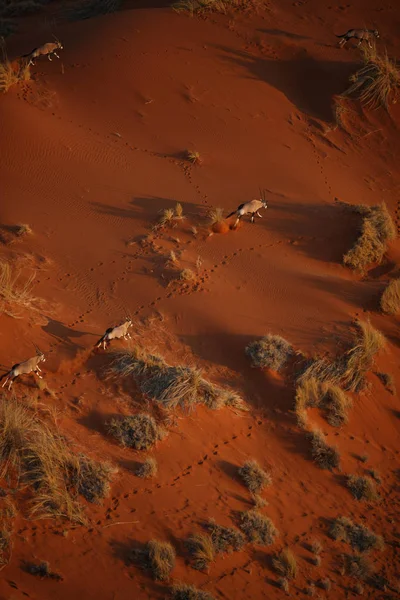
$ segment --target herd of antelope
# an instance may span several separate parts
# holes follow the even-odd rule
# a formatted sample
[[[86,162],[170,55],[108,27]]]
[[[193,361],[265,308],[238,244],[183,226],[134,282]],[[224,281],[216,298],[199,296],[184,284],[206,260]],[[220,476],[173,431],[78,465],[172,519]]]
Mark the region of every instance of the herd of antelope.
[[[41,370],[38,363],[45,362],[45,354],[36,347],[36,356],[17,364],[13,365],[11,369],[0,377],[0,381],[5,378],[2,388],[9,382],[8,389],[10,390],[13,383],[16,378],[24,374],[34,374],[42,379]],[[241,218],[246,215],[250,215],[251,222],[254,223],[255,216],[261,217],[260,210],[267,207],[267,203],[265,197],[265,192],[260,192],[262,199],[254,199],[238,206],[236,210],[229,214],[226,219],[236,215],[236,220],[232,228],[236,228]],[[123,339],[127,340],[131,337],[128,329],[132,326],[132,320],[128,317],[124,322],[118,325],[107,329],[99,341],[95,344],[95,348],[99,348],[102,346],[104,350],[110,344],[111,340],[124,338]],[[56,51],[64,48],[60,41],[56,40],[57,41],[48,43],[34,49],[29,53],[20,57],[27,61],[27,65],[33,65],[35,60],[41,56],[47,56],[51,62],[53,56],[59,57]],[[335,36],[341,38],[338,46],[342,46],[352,38],[358,40],[358,46],[365,40],[371,48],[371,40],[375,38],[379,38],[379,33],[377,30],[363,29],[350,29],[345,34]]]

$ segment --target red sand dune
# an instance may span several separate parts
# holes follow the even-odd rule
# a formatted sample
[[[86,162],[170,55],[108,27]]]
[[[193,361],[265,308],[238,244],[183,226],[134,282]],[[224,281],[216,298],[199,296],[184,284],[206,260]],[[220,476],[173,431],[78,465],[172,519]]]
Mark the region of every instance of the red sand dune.
[[[350,46],[339,50],[334,35],[364,24],[381,30],[380,44],[398,57],[399,7],[376,0],[357,0],[347,5],[282,0],[255,11],[191,18],[165,7],[127,5],[114,14],[79,22],[58,22],[56,34],[65,44],[60,60],[39,59],[32,69],[33,78],[0,97],[2,225],[29,223],[34,235],[0,247],[1,257],[36,268],[35,294],[47,301],[39,319],[15,319],[0,314],[0,363],[7,367],[32,355],[32,342],[51,352],[42,370],[55,397],[40,393],[40,401],[56,411],[58,426],[92,457],[111,461],[119,470],[104,505],[87,505],[88,526],[77,527],[63,521],[15,519],[13,553],[9,564],[0,573],[0,599],[160,599],[168,596],[168,584],[157,583],[128,559],[133,548],[154,537],[174,543],[178,553],[173,579],[193,583],[220,598],[250,599],[282,597],[270,559],[274,552],[288,544],[298,557],[299,574],[290,591],[299,596],[310,582],[329,577],[333,588],[319,597],[345,598],[354,582],[339,573],[339,556],[347,547],[327,537],[329,520],[342,514],[364,522],[387,540],[385,551],[373,553],[373,563],[394,583],[398,577],[399,406],[397,396],[389,395],[375,375],[370,374],[371,391],[354,397],[349,423],[338,430],[312,415],[342,455],[342,473],[322,472],[309,458],[309,446],[293,415],[294,391],[291,384],[250,367],[243,348],[251,341],[269,332],[280,334],[306,353],[334,351],[355,317],[368,318],[389,340],[376,369],[391,373],[400,387],[398,320],[378,313],[379,294],[399,261],[399,242],[392,243],[385,265],[362,278],[342,266],[341,259],[356,237],[357,220],[344,214],[334,200],[372,205],[384,200],[397,224],[399,186],[399,107],[368,113],[352,102],[346,130],[333,126],[332,99],[346,88],[348,76],[357,69],[358,52]],[[143,455],[118,446],[105,433],[104,425],[111,416],[136,411],[140,399],[97,377],[102,354],[88,361],[89,350],[107,328],[128,314],[134,315],[134,329],[141,318],[162,314],[141,339],[145,348],[157,348],[171,364],[191,362],[202,366],[209,378],[236,388],[249,404],[250,412],[197,410],[189,415],[179,415],[167,438],[151,453],[159,462],[159,476],[146,482],[133,474]],[[218,558],[206,575],[190,568],[183,541],[211,516],[223,525],[235,525],[238,512],[253,507],[248,492],[237,479],[236,468],[252,457],[271,472],[273,482],[263,495],[269,504],[262,511],[273,520],[281,535],[272,547],[245,546],[245,550]],[[204,220],[209,207],[222,207],[226,215],[241,203],[259,196],[259,188],[267,189],[268,208],[253,226],[246,217],[236,230],[210,236]],[[366,468],[376,468],[382,477],[381,502],[370,507],[353,499],[343,483],[345,473],[363,473]],[[10,38],[7,53],[12,60],[49,40],[43,14],[21,21],[20,32]],[[181,202],[185,218],[173,228],[155,232],[153,245],[142,243],[163,210]],[[174,272],[165,266],[171,249],[179,255],[181,268],[199,269],[196,282],[166,285]],[[40,580],[22,570],[23,560],[47,560],[64,581]],[[305,543],[318,537],[324,546],[321,567],[312,566]],[[380,592],[366,586],[365,598],[395,598],[396,591]],[[203,164],[193,166],[184,158],[187,150],[199,151]],[[21,400],[29,390],[29,377],[14,386]],[[54,7],[50,4],[44,14],[50,19]],[[367,466],[356,458],[368,454]]]

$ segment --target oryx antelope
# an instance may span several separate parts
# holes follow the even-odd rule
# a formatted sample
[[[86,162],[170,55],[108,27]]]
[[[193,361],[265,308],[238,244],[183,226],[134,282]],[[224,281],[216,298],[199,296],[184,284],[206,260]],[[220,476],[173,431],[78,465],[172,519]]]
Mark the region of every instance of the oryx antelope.
[[[55,57],[60,58],[56,51],[59,49],[63,49],[63,45],[58,41],[54,42],[50,42],[43,45],[33,50],[28,54],[22,56],[22,58],[28,58],[28,65],[34,65],[34,60],[41,56],[47,56],[50,61],[52,61],[52,55],[57,56]]]
[[[3,388],[7,383],[9,381],[8,389],[10,390],[14,380],[19,376],[23,374],[28,374],[32,373],[36,374],[39,378],[43,378],[40,374],[41,370],[39,366],[39,362],[45,362],[45,357],[43,353],[36,347],[37,354],[36,356],[20,363],[14,365],[9,372],[6,373],[1,376],[0,380],[6,377],[5,381],[2,385]]]
[[[233,227],[236,228],[241,217],[247,214],[251,214],[251,222],[254,223],[254,219],[256,215],[260,218],[263,216],[258,212],[262,208],[267,208],[267,203],[265,199],[265,192],[259,193],[262,195],[262,199],[254,199],[246,203],[239,205],[237,209],[228,215],[226,218],[229,218],[235,214],[236,214],[236,220]]]
[[[359,47],[362,41],[366,41],[371,49],[372,47],[371,40],[375,38],[379,38],[379,34],[378,30],[360,29],[350,29],[344,34],[335,36],[339,38],[342,38],[339,43],[339,46],[343,46],[346,42],[353,38],[359,40],[358,45]]]
[[[108,328],[104,334],[95,346],[98,349],[102,344],[104,350],[111,340],[116,339],[124,338],[126,340],[131,337],[128,331],[132,324],[132,320],[128,317],[123,323],[119,325],[114,327]]]

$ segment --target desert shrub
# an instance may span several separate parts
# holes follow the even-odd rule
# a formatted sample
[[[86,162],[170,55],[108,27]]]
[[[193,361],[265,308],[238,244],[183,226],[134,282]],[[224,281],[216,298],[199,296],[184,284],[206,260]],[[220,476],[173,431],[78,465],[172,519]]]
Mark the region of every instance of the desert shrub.
[[[122,4],[122,0],[82,0],[81,2],[77,2],[68,8],[65,12],[65,16],[71,20],[83,20],[92,18],[100,15],[107,14],[117,11]]]
[[[320,555],[323,549],[322,543],[318,539],[314,539],[311,543],[310,545],[310,549],[312,553],[316,555]]]
[[[266,487],[270,485],[272,480],[270,475],[263,470],[260,466],[257,461],[253,460],[245,462],[243,466],[239,468],[239,474],[249,491],[256,494]]]
[[[367,107],[372,109],[380,107],[388,109],[390,101],[395,102],[400,84],[400,73],[396,61],[389,58],[386,52],[382,54],[378,53],[375,45],[371,48],[366,45],[362,47],[362,53],[364,66],[350,77],[351,86],[342,94],[345,96],[355,94],[360,98],[361,103]]]
[[[275,555],[273,559],[273,565],[275,569],[278,573],[284,577],[289,580],[295,579],[297,575],[297,563],[296,558],[293,553],[289,548],[285,548]]]
[[[328,445],[325,440],[324,436],[320,430],[315,429],[307,434],[307,436],[311,441],[311,452],[313,459],[318,466],[322,469],[332,470],[340,466],[340,455],[337,448]]]
[[[274,543],[275,539],[278,535],[278,532],[271,520],[256,510],[255,509],[244,512],[241,513],[241,518],[240,527],[250,541],[262,545],[270,545]]]
[[[24,570],[28,573],[32,575],[36,576],[42,579],[52,579],[57,581],[61,581],[63,579],[61,575],[57,573],[51,571],[50,566],[48,562],[43,561],[38,564],[30,563],[26,563],[24,566]]]
[[[309,376],[309,377],[302,379],[300,383],[296,388],[295,405],[295,410],[297,414],[300,411],[306,410],[307,408],[319,406],[321,401],[321,386],[317,379],[313,376]]]
[[[179,279],[183,281],[192,281],[194,280],[196,276],[194,272],[190,269],[188,268],[184,268],[186,269],[181,270],[179,274]]]
[[[385,203],[380,203],[382,204],[370,207],[364,205],[354,206],[346,205],[347,208],[353,212],[357,213],[362,217],[359,235],[353,247],[344,255],[343,259],[344,265],[364,273],[367,266],[373,263],[380,263],[386,251],[388,242],[396,238],[397,234],[395,225],[388,211]]]
[[[139,478],[149,479],[157,475],[158,468],[157,461],[153,458],[147,458],[143,464],[136,470],[136,474]]]
[[[171,592],[173,600],[214,600],[213,596],[207,592],[200,590],[196,588],[192,585],[181,583],[176,583],[172,588]]]
[[[163,429],[159,427],[155,420],[150,414],[140,413],[135,415],[118,418],[113,418],[108,425],[108,432],[121,443],[124,447],[130,447],[139,450],[147,450],[151,448],[160,440],[164,437],[165,433]]]
[[[77,495],[82,494],[91,501],[99,499],[108,489],[108,477],[112,475],[109,468],[95,463],[82,455],[77,455],[53,425],[47,424],[43,417],[33,413],[19,401],[9,396],[6,401],[0,402],[0,477],[15,482],[15,486],[24,489],[24,504],[28,501],[30,515],[37,517],[62,516],[78,522],[83,522],[82,507],[77,500]]]
[[[207,215],[208,223],[211,227],[220,223],[224,221],[223,213],[223,209],[221,208],[213,208],[208,211]]]
[[[41,305],[41,300],[32,295],[32,291],[35,277],[35,273],[23,281],[22,274],[18,269],[13,269],[9,263],[0,261],[0,309],[6,314],[15,318],[19,318],[21,309],[32,311],[38,311]]]
[[[184,219],[185,218],[183,214],[183,208],[181,204],[182,203],[177,202],[175,206],[174,213],[175,219],[180,220]]]
[[[379,496],[377,492],[375,482],[371,478],[363,476],[351,475],[347,479],[347,486],[355,499],[360,500],[373,501],[377,500]]]
[[[394,380],[392,375],[387,373],[381,372],[377,372],[376,374],[384,386],[392,395],[396,395],[396,388]]]
[[[173,546],[169,543],[153,539],[148,542],[144,551],[145,559],[148,567],[151,571],[154,579],[160,581],[168,580],[171,573],[175,565],[175,560],[176,554]]]
[[[75,489],[77,493],[84,497],[89,502],[94,503],[98,503],[107,496],[110,490],[110,481],[115,470],[111,465],[94,461],[83,454],[79,454],[70,461],[69,470],[69,477],[67,480],[69,488]]]
[[[347,575],[363,581],[369,578],[373,571],[372,566],[370,562],[364,555],[352,554],[342,554],[343,566],[343,572]]]
[[[187,151],[186,154],[187,160],[193,164],[197,164],[197,165],[202,163],[202,160],[199,152],[195,151]]]
[[[4,62],[0,62],[0,92],[6,93],[14,85],[22,81],[26,81],[30,79],[30,67],[27,65],[14,65],[6,59]]]
[[[348,422],[348,411],[352,404],[351,400],[343,390],[339,386],[329,383],[322,384],[323,402],[324,407],[327,411],[327,420],[330,425],[338,427]]]
[[[359,552],[366,552],[373,549],[378,549],[382,550],[384,545],[382,536],[376,534],[363,525],[357,524],[345,517],[339,517],[332,522],[330,530],[330,535],[336,540],[343,541],[350,544],[353,548]]]
[[[202,571],[208,569],[210,565],[214,560],[214,545],[211,536],[207,534],[195,534],[187,540],[187,546],[192,559],[192,564],[193,568]]]
[[[385,289],[381,297],[380,301],[380,305],[382,312],[391,315],[397,314],[400,310],[400,279],[398,278],[392,280]]]
[[[218,524],[213,520],[211,518],[207,526],[210,532],[210,534],[215,553],[221,553],[241,550],[245,543],[245,539],[242,533],[238,529],[230,527],[225,527]]]
[[[284,577],[281,577],[278,581],[277,583],[279,587],[287,593],[289,593],[290,588],[288,579]]]
[[[165,409],[171,409],[180,408],[186,410],[190,410],[198,404],[203,404],[212,409],[217,409],[223,406],[231,406],[238,409],[245,409],[245,405],[239,395],[231,390],[222,388],[204,379],[200,369],[183,366],[169,366],[162,357],[149,354],[138,347],[131,350],[118,350],[110,353],[112,360],[111,364],[107,371],[109,376],[132,376],[138,384],[141,392],[157,402]]]
[[[245,350],[246,355],[250,357],[253,367],[264,368],[268,368],[279,372],[285,365],[287,361],[293,353],[293,349],[290,343],[280,336],[269,334],[258,340],[250,343]]]

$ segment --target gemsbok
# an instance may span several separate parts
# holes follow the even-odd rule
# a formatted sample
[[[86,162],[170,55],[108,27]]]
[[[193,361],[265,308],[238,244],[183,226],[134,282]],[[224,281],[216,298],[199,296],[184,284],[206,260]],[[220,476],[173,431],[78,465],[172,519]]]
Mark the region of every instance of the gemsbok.
[[[40,375],[41,371],[39,364],[41,362],[45,362],[45,357],[43,352],[41,352],[36,346],[36,356],[20,363],[14,365],[10,370],[10,371],[4,374],[0,378],[0,380],[6,377],[5,381],[2,385],[3,388],[7,383],[9,381],[8,389],[10,390],[13,383],[16,378],[21,375],[26,374],[35,373],[39,378],[43,377]]]
[[[58,40],[55,42],[50,42],[43,45],[33,50],[28,54],[22,56],[22,58],[28,59],[28,65],[34,65],[34,60],[41,56],[47,56],[48,60],[52,61],[52,55],[57,56],[55,57],[60,58],[56,51],[59,49],[63,49],[63,45]]]
[[[259,210],[263,208],[267,208],[267,203],[265,199],[265,192],[260,192],[261,196],[262,194],[262,199],[254,199],[246,203],[239,205],[237,209],[231,213],[226,217],[227,219],[231,217],[236,213],[236,220],[232,228],[236,228],[239,222],[240,218],[247,214],[251,214],[251,222],[254,223],[254,219],[256,215],[260,218],[263,216],[259,214]]]
[[[372,49],[371,40],[375,38],[379,38],[379,34],[378,30],[360,29],[350,29],[345,33],[341,35],[335,35],[339,38],[342,38],[339,43],[339,46],[343,46],[348,41],[353,38],[359,40],[358,47],[362,42],[366,40],[370,48]]]
[[[132,321],[130,318],[126,318],[126,320],[121,324],[117,326],[109,328],[106,331],[99,341],[95,344],[95,348],[99,348],[102,344],[104,349],[109,345],[111,340],[116,339],[124,338],[126,340],[131,337],[128,331],[132,325]]]

